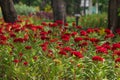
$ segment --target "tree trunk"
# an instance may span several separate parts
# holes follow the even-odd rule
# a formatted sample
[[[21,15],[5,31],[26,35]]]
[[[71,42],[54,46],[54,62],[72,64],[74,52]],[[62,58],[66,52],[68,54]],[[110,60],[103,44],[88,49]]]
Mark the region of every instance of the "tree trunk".
[[[118,16],[118,8],[120,8],[120,0],[109,0],[109,4],[108,13],[108,28],[112,30],[114,33],[116,29],[120,28],[120,16]]]
[[[15,10],[13,0],[0,0],[0,4],[2,11],[3,17],[5,22],[10,23],[12,23],[16,21],[17,19],[17,14]]]
[[[66,22],[66,5],[64,1],[65,0],[51,0],[51,4],[53,9],[54,21],[58,20],[62,20],[62,21]]]

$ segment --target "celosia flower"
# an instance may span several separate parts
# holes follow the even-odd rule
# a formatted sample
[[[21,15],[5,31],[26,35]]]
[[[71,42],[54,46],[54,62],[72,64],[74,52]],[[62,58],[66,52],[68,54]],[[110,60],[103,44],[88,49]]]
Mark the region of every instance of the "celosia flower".
[[[85,30],[81,30],[80,33],[81,36],[87,36],[87,32]]]
[[[108,54],[108,52],[107,48],[101,46],[97,46],[96,48],[96,52],[99,53],[103,53]]]
[[[93,43],[98,43],[99,41],[99,39],[95,38],[90,38],[90,41]]]
[[[120,28],[117,28],[116,31],[116,33],[120,35]]]
[[[61,49],[64,51],[71,51],[73,49],[68,46],[65,47]]]
[[[85,31],[88,33],[93,33],[94,31],[94,29],[90,28],[89,28]]]
[[[73,36],[77,35],[77,32],[72,32],[71,35]]]
[[[19,60],[18,59],[14,59],[13,62],[15,63],[19,63]]]
[[[26,66],[28,65],[28,62],[26,61],[22,63]]]
[[[76,51],[71,51],[71,54],[74,55],[79,58],[83,58],[83,56],[80,52]]]
[[[66,42],[68,42],[70,38],[70,34],[65,34],[61,36],[61,39]]]
[[[68,54],[64,51],[62,50],[58,53],[62,55],[66,55]]]
[[[118,62],[120,62],[120,58],[119,58],[115,59],[116,64]]]
[[[99,56],[93,56],[92,59],[94,61],[104,61],[104,58],[103,58]]]
[[[109,29],[105,29],[106,34],[111,34],[113,32]]]
[[[64,22],[61,20],[56,20],[55,22],[59,25],[63,25]]]
[[[16,38],[15,37],[14,42],[19,42],[23,43],[24,42],[24,38]]]
[[[10,37],[11,37],[15,38],[16,36],[16,34],[12,32],[10,33]]]
[[[77,42],[82,41],[84,39],[80,37],[76,37],[75,39],[74,37],[74,41]]]
[[[25,49],[32,49],[32,46],[25,46]]]
[[[105,36],[105,39],[109,38],[113,38],[114,36],[114,34],[112,33],[108,34]]]
[[[113,55],[117,55],[120,56],[120,50],[114,50]]]
[[[42,22],[41,25],[45,26],[49,25],[45,22]]]
[[[120,43],[114,43],[112,46],[112,50],[114,50],[118,48],[120,48]]]

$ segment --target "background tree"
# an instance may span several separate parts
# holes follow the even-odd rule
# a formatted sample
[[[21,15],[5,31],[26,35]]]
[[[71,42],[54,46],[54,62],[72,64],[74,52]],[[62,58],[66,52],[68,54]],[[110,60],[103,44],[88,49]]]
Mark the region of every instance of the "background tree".
[[[14,6],[13,0],[0,0],[0,4],[2,11],[3,17],[6,23],[7,22],[12,22],[12,23],[16,21],[17,17],[17,16]]]
[[[118,16],[118,12],[119,14],[118,10],[120,7],[120,0],[109,0],[109,4],[108,13],[108,28],[112,30],[114,33],[116,29],[120,27],[120,16]]]
[[[64,0],[51,0],[51,5],[53,10],[54,20],[54,21],[58,20],[62,20],[62,21],[66,22],[66,5]]]

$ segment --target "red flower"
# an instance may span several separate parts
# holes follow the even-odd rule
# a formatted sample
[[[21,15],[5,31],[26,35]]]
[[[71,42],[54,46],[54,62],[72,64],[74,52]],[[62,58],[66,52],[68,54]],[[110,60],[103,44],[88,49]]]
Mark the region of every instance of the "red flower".
[[[98,43],[99,41],[100,40],[96,38],[92,38],[89,40],[93,43]]]
[[[73,49],[68,46],[61,49],[64,51],[71,51]]]
[[[25,34],[24,36],[24,40],[27,41],[29,38],[28,34]]]
[[[19,60],[18,59],[14,59],[13,62],[15,63],[19,63]]]
[[[66,55],[68,54],[64,51],[62,50],[58,53],[62,55]]]
[[[76,37],[75,39],[74,37],[74,41],[77,42],[82,41],[84,39],[80,37]]]
[[[116,33],[120,35],[120,28],[116,30]]]
[[[59,25],[56,23],[49,23],[49,26],[52,27],[57,27]]]
[[[118,48],[120,48],[120,43],[114,43],[112,46],[112,50],[114,50]]]
[[[83,30],[81,30],[80,33],[81,36],[87,36],[87,32]]]
[[[16,37],[16,34],[12,32],[10,33],[10,37],[14,37],[12,38]]]
[[[83,56],[80,52],[76,51],[71,51],[71,54],[74,55],[79,58],[83,58]]]
[[[41,25],[46,26],[47,26],[47,23],[46,22],[42,22]]]
[[[104,58],[103,58],[99,56],[93,56],[92,59],[94,61],[104,61]]]
[[[88,28],[87,31],[87,33],[93,33],[94,31],[94,29],[90,28]]]
[[[99,53],[103,53],[108,54],[108,52],[107,48],[101,46],[97,46],[96,48],[96,52]]]
[[[111,34],[113,32],[109,29],[105,29],[106,34]]]
[[[29,46],[25,46],[25,49],[31,49],[33,47]]]
[[[39,57],[35,56],[32,58],[36,61],[38,58]]]
[[[113,55],[117,55],[120,56],[120,50],[114,50]]]
[[[22,38],[18,38],[14,39],[14,42],[19,42],[23,43],[24,41],[24,39]]]
[[[73,36],[77,35],[77,32],[72,32],[71,35]]]
[[[107,43],[102,44],[102,47],[104,47],[108,49],[111,49],[110,43],[109,42],[105,42]]]
[[[0,35],[0,40],[6,41],[7,39],[7,37],[3,35]]]
[[[108,34],[105,36],[105,40],[107,38],[113,38],[114,36],[114,34],[112,33]]]
[[[118,58],[114,60],[116,61],[114,62],[120,62],[120,58]]]
[[[82,43],[78,45],[82,47],[84,46],[87,46],[88,44],[88,42],[82,42]]]
[[[59,25],[63,25],[64,22],[61,20],[56,20],[55,22]]]
[[[61,36],[62,40],[68,42],[70,38],[70,34],[65,34]]]
[[[23,53],[20,52],[19,55],[21,58],[23,55]]]
[[[26,67],[28,64],[28,62],[26,61],[23,63]]]

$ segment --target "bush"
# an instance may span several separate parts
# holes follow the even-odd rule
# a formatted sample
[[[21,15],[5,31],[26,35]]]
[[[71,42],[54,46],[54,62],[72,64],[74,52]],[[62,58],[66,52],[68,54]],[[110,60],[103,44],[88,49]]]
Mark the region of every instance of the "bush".
[[[35,7],[31,6],[28,6],[24,4],[16,4],[15,7],[17,14],[22,15],[28,15],[32,13],[35,13],[37,11]]]
[[[91,28],[98,27],[107,27],[107,14],[105,13],[101,13],[103,14],[94,14],[80,17],[80,22],[79,22],[81,26],[86,27],[84,28],[93,27]]]

